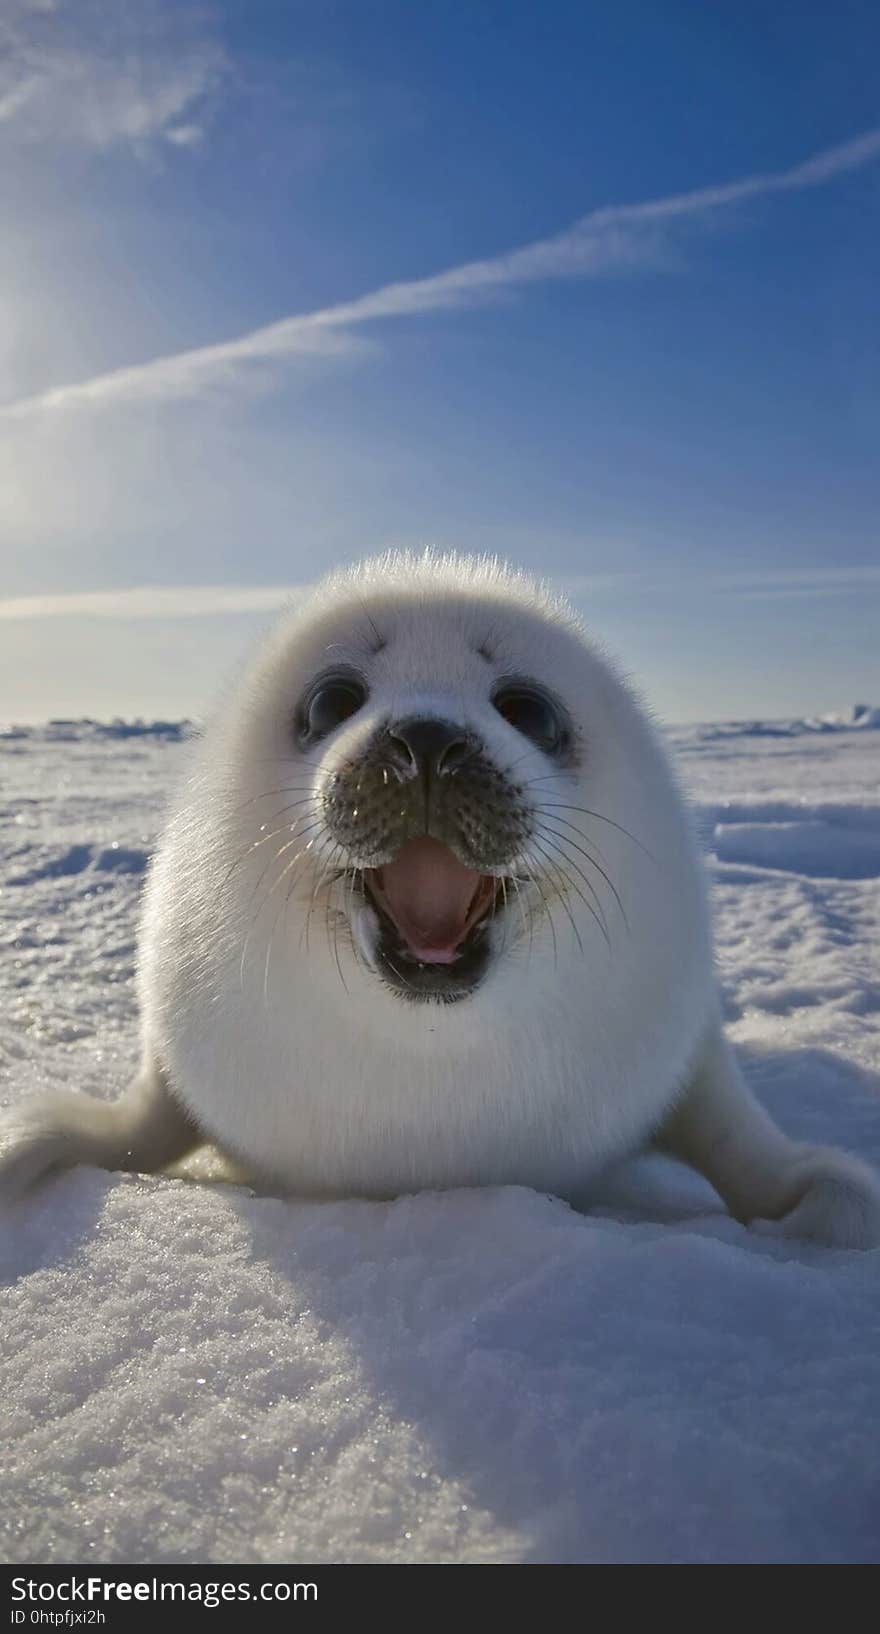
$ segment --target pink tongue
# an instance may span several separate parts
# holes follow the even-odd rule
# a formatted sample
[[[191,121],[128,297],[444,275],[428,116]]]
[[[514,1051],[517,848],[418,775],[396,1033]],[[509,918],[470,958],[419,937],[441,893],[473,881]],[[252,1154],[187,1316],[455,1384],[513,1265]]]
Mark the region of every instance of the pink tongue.
[[[468,927],[469,912],[480,885],[481,875],[462,864],[447,846],[429,837],[408,841],[394,861],[377,872],[377,882],[385,906],[412,954],[426,962],[444,964],[453,962],[459,945]]]

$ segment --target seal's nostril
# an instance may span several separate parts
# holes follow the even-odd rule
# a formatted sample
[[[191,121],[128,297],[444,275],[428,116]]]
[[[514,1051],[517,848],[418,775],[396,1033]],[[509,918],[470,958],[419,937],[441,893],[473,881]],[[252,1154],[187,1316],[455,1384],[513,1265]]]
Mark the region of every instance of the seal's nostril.
[[[418,769],[418,759],[406,737],[395,731],[388,733],[388,742],[393,754],[392,767],[397,774],[402,773],[406,776],[415,775]]]
[[[472,749],[464,737],[459,737],[448,744],[446,748],[441,751],[436,760],[436,768],[438,775],[452,775],[468,757]]]
[[[456,723],[430,718],[412,718],[395,724],[389,731],[388,738],[400,770],[406,776],[421,775],[428,778],[451,775],[469,754],[471,745],[465,732]]]

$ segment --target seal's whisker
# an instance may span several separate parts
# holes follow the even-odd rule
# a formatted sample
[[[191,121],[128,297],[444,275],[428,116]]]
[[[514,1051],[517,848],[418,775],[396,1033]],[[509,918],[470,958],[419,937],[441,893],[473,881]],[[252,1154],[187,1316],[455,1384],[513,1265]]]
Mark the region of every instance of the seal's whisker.
[[[272,897],[282,884],[287,875],[293,871],[302,858],[312,850],[319,836],[314,835],[284,867],[281,873],[270,887],[260,905],[254,918],[254,924],[268,905]],[[316,825],[312,824],[307,827],[276,854],[268,866],[271,867],[292,845],[296,844]],[[265,874],[269,870],[264,870],[261,881]]]
[[[596,861],[594,857],[568,835],[554,827],[550,827],[546,816],[541,823],[541,830],[545,837],[554,836],[560,847],[563,845],[572,848],[585,858],[588,863],[601,875],[608,885],[615,899],[623,921],[628,931],[630,928],[628,918],[618,891],[610,877],[602,866]],[[573,863],[573,859],[562,853],[567,856],[567,860]]]
[[[289,823],[284,824],[261,836],[242,850],[234,860],[221,882],[217,890],[218,900],[222,897],[232,875],[245,859],[257,849],[284,834],[292,834],[298,826],[299,819],[295,819]]]
[[[344,871],[342,876],[343,888],[343,904],[342,913],[350,945],[356,962],[363,970],[364,966],[360,948],[354,932],[354,911],[355,893],[358,888],[357,876],[363,874],[363,870],[356,865],[352,865]],[[345,888],[348,883],[348,905],[345,907]],[[360,887],[363,889],[363,880]]]
[[[560,895],[560,900],[568,918],[575,938],[582,957],[585,957],[584,943],[571,909],[565,888],[569,883],[560,865],[554,865],[554,872],[558,877],[562,874],[564,885]],[[606,942],[610,949],[610,945],[606,936]]]
[[[584,944],[567,899],[567,889],[572,883],[559,863],[555,862],[550,852],[544,849],[533,836],[532,843],[537,845],[543,854],[557,879],[563,881],[561,889],[558,884],[556,888],[558,897],[566,913],[582,956],[585,955]],[[591,912],[599,925],[610,951],[610,943],[606,932],[594,910],[590,908]]]
[[[571,860],[547,839],[547,849],[534,837],[533,843],[538,844],[544,856],[564,882],[563,889],[563,897],[567,889],[575,892],[596,922],[608,949],[611,950],[610,933],[602,906],[589,881]],[[589,901],[568,870],[574,868],[592,895],[593,901]]]
[[[403,984],[406,987],[414,991],[413,984],[398,968],[393,962],[389,955],[386,954],[386,962],[389,967]]]
[[[351,997],[342,967],[339,951],[338,941],[339,935],[339,912],[334,910],[333,919],[333,945],[334,959],[342,984],[347,996]]]
[[[555,924],[550,906],[542,884],[539,872],[532,866],[530,873],[530,881],[537,891],[541,898],[544,911],[548,920],[553,944],[554,960],[554,969],[558,969],[558,944]]]
[[[638,837],[618,822],[590,808],[567,803],[544,801],[546,809],[570,810],[603,822],[616,829],[630,839],[652,862],[657,863],[658,859],[643,843]],[[533,784],[547,780],[545,779],[533,779]],[[531,787],[532,783],[525,786]]]
[[[279,925],[285,915],[296,880],[295,866],[315,842],[313,840],[286,866],[267,894],[265,901],[260,910],[261,913],[274,893],[279,888],[288,872],[292,875],[290,885],[276,912],[268,940],[264,970],[264,1003],[268,1009],[268,987],[270,964],[275,938]],[[282,852],[289,848],[283,847]]]
[[[343,848],[337,843],[328,862],[328,867],[325,871],[326,882],[325,903],[325,926],[339,975],[347,995],[348,987],[341,966],[338,943],[340,910],[334,901],[334,888],[342,881],[344,890],[345,868],[341,871],[337,865],[343,853]]]
[[[322,802],[318,796],[312,795],[307,795],[291,802],[288,804],[278,809],[270,820],[273,821],[290,811],[294,810],[303,805],[311,805],[316,808],[320,809]]]
[[[529,749],[503,768],[505,777],[509,778],[519,765],[534,755],[534,749]],[[529,786],[529,783],[524,786]]]
[[[547,845],[563,860],[569,869],[576,873],[588,891],[596,910],[600,915],[603,927],[607,934],[608,929],[607,918],[596,888],[586,872],[571,855],[562,849],[563,843],[568,838],[542,825],[538,832]],[[598,871],[604,875],[598,864],[594,864]]]
[[[506,878],[502,875],[500,881],[500,890],[505,911],[507,910],[508,904]],[[498,895],[497,888],[493,897],[492,908],[492,923],[494,926]]]
[[[607,917],[596,888],[581,865],[562,848],[565,837],[553,836],[550,831],[542,828],[540,832],[543,839],[553,852],[564,862],[572,888],[577,889],[572,875],[576,874],[588,891],[596,910],[599,914],[606,934],[609,930]],[[627,930],[629,930],[628,923],[624,920]]]
[[[250,941],[258,922],[272,895],[279,887],[288,873],[295,869],[296,865],[314,843],[314,840],[308,842],[284,868],[251,919],[244,940],[240,962],[240,983],[244,986],[244,972]],[[271,860],[275,863],[279,860],[280,852]],[[252,892],[249,907],[253,902],[254,894]],[[301,839],[303,835],[298,835],[297,840]],[[281,850],[289,849],[288,845]],[[275,927],[273,922],[272,936]],[[265,875],[265,869],[260,882]],[[292,840],[291,844],[298,842]]]
[[[298,843],[320,823],[318,818],[298,829],[297,822],[277,832],[280,833],[290,833],[291,837],[286,843],[276,850],[268,860],[251,892],[247,908],[251,908],[266,876],[285,853]],[[255,923],[277,887],[277,882],[269,890],[264,903],[260,905],[255,917]]]
[[[297,882],[297,875],[294,871],[291,876],[285,896],[283,905],[285,916],[289,906],[291,898]],[[300,937],[300,949],[302,946],[302,934]]]
[[[319,799],[310,784],[300,784],[264,790],[232,809],[236,815],[263,800],[279,794],[285,794],[303,795],[307,798]]]
[[[316,854],[320,871],[315,877],[305,923],[305,944],[307,952],[309,948],[309,928],[312,915],[316,907],[319,893],[332,870],[334,857],[343,850],[339,843],[331,840],[329,850],[321,848]],[[325,901],[325,927],[327,924],[327,905]]]
[[[555,807],[550,805],[543,804],[534,806],[535,815],[542,816],[552,813],[552,821],[571,829],[585,845],[590,848],[590,852],[595,854],[606,867],[608,865],[606,856],[599,844],[592,835],[587,833],[579,826],[573,823],[569,819],[559,816]]]
[[[534,918],[530,904],[528,910],[528,917],[524,907],[519,881],[515,873],[510,876],[516,892],[517,903],[523,926],[523,930],[528,932],[527,967],[531,957],[533,940]]]
[[[297,877],[294,871],[288,889],[275,915],[268,943],[264,976],[264,999],[267,1003],[269,966],[277,930],[286,912]],[[315,843],[314,838],[283,872],[279,878],[272,887],[266,899],[266,904],[274,892],[281,884],[285,876]]]
[[[325,861],[325,865],[313,891],[313,905],[326,880],[328,887],[325,899],[325,929],[327,934],[328,946],[332,951],[339,976],[347,996],[350,996],[348,986],[343,972],[339,953],[338,938],[340,911],[333,906],[332,895],[333,888],[341,879],[344,883],[347,870],[343,869],[334,873],[338,860],[344,853],[344,848],[337,842],[331,849]]]

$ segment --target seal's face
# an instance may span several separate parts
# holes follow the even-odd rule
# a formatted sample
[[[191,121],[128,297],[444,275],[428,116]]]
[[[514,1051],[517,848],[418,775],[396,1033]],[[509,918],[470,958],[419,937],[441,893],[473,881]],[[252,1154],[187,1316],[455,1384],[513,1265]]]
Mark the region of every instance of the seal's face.
[[[321,787],[327,831],[355,871],[355,883],[373,912],[365,928],[377,968],[385,980],[405,997],[455,999],[470,993],[486,972],[492,951],[491,929],[518,887],[533,826],[533,808],[509,769],[498,765],[482,737],[472,725],[425,713],[382,721],[359,750],[332,765]],[[333,678],[323,682],[316,695],[320,715],[340,682]],[[535,709],[555,720],[554,705],[535,696]]]
[[[552,935],[554,904],[582,941],[575,918],[581,903],[604,936],[607,922],[599,895],[605,875],[582,843],[576,799],[585,738],[573,676],[582,682],[587,655],[574,628],[545,608],[486,595],[470,586],[457,592],[446,579],[433,594],[423,581],[417,594],[362,591],[341,605],[338,597],[294,635],[285,676],[284,751],[296,764],[288,779],[294,817],[278,851],[298,899],[322,906],[338,961],[340,945],[374,978],[403,1000],[450,1002],[472,996],[490,972],[549,918]],[[272,657],[274,688],[285,652]]]

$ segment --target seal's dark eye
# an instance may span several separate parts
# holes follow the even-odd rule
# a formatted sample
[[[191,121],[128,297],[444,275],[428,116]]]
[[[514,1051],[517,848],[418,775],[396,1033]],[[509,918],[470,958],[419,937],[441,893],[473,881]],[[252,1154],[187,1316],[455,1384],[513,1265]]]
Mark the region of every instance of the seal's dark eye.
[[[502,688],[493,698],[494,707],[514,728],[545,752],[552,753],[561,748],[564,738],[564,728],[558,713],[551,701],[542,694],[528,687],[517,685]]]
[[[330,733],[358,710],[366,699],[366,689],[361,681],[355,677],[346,676],[325,679],[304,700],[301,710],[300,736],[304,742],[309,743],[316,741]]]

